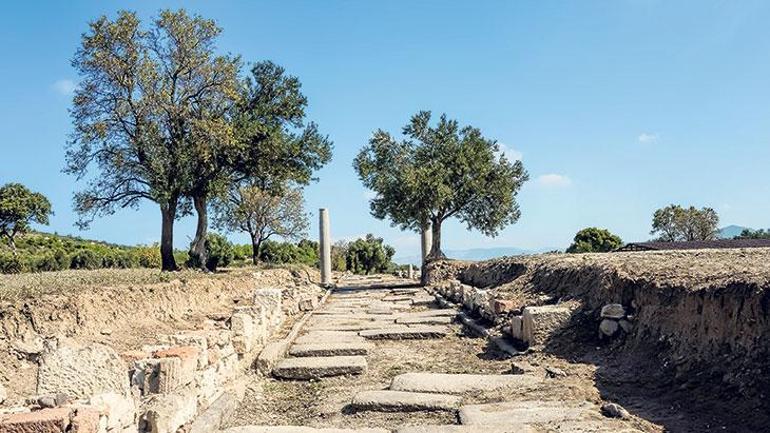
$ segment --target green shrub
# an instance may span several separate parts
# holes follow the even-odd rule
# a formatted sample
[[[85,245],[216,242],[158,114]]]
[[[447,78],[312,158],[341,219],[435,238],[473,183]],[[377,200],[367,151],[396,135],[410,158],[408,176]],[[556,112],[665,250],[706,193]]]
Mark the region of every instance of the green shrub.
[[[20,256],[16,256],[11,253],[0,253],[0,273],[11,274],[21,273],[27,270],[23,260]]]
[[[56,254],[54,252],[50,252],[41,255],[31,256],[30,255],[28,269],[33,272],[58,271],[64,269],[61,262],[57,258]]]
[[[260,249],[260,261],[272,264],[281,264],[296,263],[298,256],[297,247],[291,243],[268,240],[263,242]]]
[[[103,265],[103,261],[101,255],[94,251],[89,249],[81,249],[72,256],[70,267],[72,269],[89,269],[89,270],[101,268]]]
[[[161,258],[159,246],[156,244],[149,246],[140,246],[132,249],[131,253],[132,257],[132,261],[138,264],[138,266],[146,268],[161,268]]]
[[[208,233],[205,244],[207,255],[207,259],[206,266],[209,270],[213,271],[220,267],[228,266],[233,261],[235,254],[234,245],[225,237],[215,233]]]
[[[103,259],[103,266],[106,268],[120,268],[124,269],[136,267],[138,266],[138,259],[128,251],[118,250],[116,249],[105,253]]]

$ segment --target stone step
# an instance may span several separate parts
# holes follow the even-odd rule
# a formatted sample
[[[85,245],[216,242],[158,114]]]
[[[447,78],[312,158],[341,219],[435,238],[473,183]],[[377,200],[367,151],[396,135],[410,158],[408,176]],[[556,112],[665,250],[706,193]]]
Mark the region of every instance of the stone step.
[[[341,428],[317,428],[298,426],[240,426],[238,427],[234,427],[218,432],[221,433],[390,433],[390,430],[375,428],[347,429]]]
[[[458,313],[457,309],[449,308],[444,309],[430,309],[421,311],[417,311],[406,313],[401,314],[402,317],[415,317],[438,316],[442,316],[455,317]]]
[[[539,377],[528,375],[499,375],[465,374],[419,373],[405,373],[393,378],[390,386],[390,390],[451,394],[461,394],[471,392],[480,392],[514,388],[523,389],[537,385],[543,381]]]
[[[540,433],[536,428],[528,425],[500,426],[502,425],[483,426],[433,425],[435,426],[415,426],[403,427],[396,430],[395,433],[477,433],[481,432],[486,433]]]
[[[367,339],[376,340],[392,340],[415,339],[441,338],[447,336],[450,332],[449,328],[441,326],[419,325],[418,326],[406,327],[407,326],[378,329],[366,330],[359,332],[359,335]]]
[[[466,425],[513,425],[571,421],[581,420],[592,415],[598,415],[598,412],[591,410],[591,406],[587,404],[579,404],[563,401],[522,401],[520,402],[507,402],[472,405],[467,405],[460,408],[459,417],[461,424]]]
[[[312,357],[288,358],[281,361],[276,365],[272,372],[274,376],[287,379],[306,380],[333,376],[362,374],[366,372],[367,368],[367,363],[365,358],[361,356],[331,356],[327,357]]]
[[[426,295],[422,295],[420,296],[414,297],[411,301],[412,305],[419,306],[423,306],[430,305],[436,302],[436,300],[434,296]]]
[[[291,356],[300,357],[335,356],[354,356],[358,355],[363,356],[368,354],[371,344],[361,341],[354,342],[338,341],[339,342],[319,343],[296,344],[290,348],[289,353]]]
[[[312,331],[297,338],[294,342],[296,344],[310,344],[323,343],[344,342],[349,343],[358,342],[362,343],[366,341],[364,338],[359,336],[357,332],[353,331],[349,332],[345,331]]]
[[[439,411],[455,411],[461,406],[462,399],[457,396],[429,393],[421,393],[385,390],[378,391],[366,391],[358,392],[353,398],[351,405],[353,409],[361,411],[366,410],[370,411],[391,412]]]
[[[447,316],[411,316],[409,317],[398,317],[395,319],[395,323],[400,324],[432,324],[430,325],[439,324],[451,324],[454,318]]]

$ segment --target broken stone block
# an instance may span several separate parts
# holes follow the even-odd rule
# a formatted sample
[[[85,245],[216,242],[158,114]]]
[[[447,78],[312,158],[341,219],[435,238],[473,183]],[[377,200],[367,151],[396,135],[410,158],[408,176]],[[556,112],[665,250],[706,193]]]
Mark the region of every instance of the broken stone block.
[[[154,352],[155,358],[141,360],[135,363],[135,369],[132,382],[140,388],[143,395],[162,393],[168,393],[193,381],[198,361],[198,349],[191,346],[185,346]]]
[[[198,348],[198,369],[204,369],[208,364],[208,340],[206,331],[187,331],[187,332],[176,334],[163,336],[162,338],[170,343],[174,346],[190,346]]]
[[[553,335],[568,325],[573,311],[573,307],[560,304],[555,305],[550,305],[534,307],[528,307],[524,309],[522,317],[522,341],[526,342],[531,346],[537,346],[545,344],[550,338]]]
[[[516,304],[513,300],[496,299],[492,299],[491,304],[492,310],[496,315],[507,314],[515,310],[516,308]]]
[[[70,428],[72,409],[68,408],[57,408],[53,409],[47,409],[31,412],[18,413],[0,416],[0,431],[10,433],[61,433],[66,431]]]
[[[299,301],[298,305],[301,312],[302,311],[312,311],[316,309],[318,304],[318,300],[314,297],[309,297],[311,298],[305,298]]]
[[[258,289],[253,294],[253,304],[257,307],[262,307],[267,321],[268,321],[268,329],[273,329],[281,324],[283,320],[282,299],[282,290],[277,288],[267,288],[265,289]]]
[[[102,422],[102,418],[99,412],[93,408],[77,407],[71,415],[71,424],[69,430],[66,432],[79,433],[100,433],[104,431]],[[104,420],[106,424],[106,417]]]
[[[101,394],[94,396],[89,399],[89,405],[99,409],[107,417],[107,430],[114,430],[119,431],[124,428],[129,427],[135,424],[136,410],[136,405],[132,398],[112,392]]]
[[[511,329],[511,336],[515,339],[519,340],[523,340],[523,322],[521,316],[513,316],[510,323]]]
[[[241,355],[248,353],[253,349],[254,331],[254,324],[252,316],[245,313],[234,313],[231,318],[231,329],[233,332],[233,337],[232,342],[236,352]]]
[[[160,394],[152,397],[145,406],[146,410],[143,416],[147,429],[151,433],[174,433],[181,427],[193,419],[197,412],[197,401],[194,390],[186,389],[172,394]]]
[[[603,306],[601,310],[601,318],[606,318],[618,320],[623,318],[626,314],[625,308],[620,304],[608,304]]]
[[[601,406],[601,411],[604,416],[611,418],[624,418],[626,419],[630,417],[630,415],[628,411],[620,405],[616,403],[606,403]]]
[[[45,352],[40,359],[40,366],[38,370],[37,394],[55,394],[61,392],[66,394],[73,398],[87,398],[93,395],[112,391],[122,394],[127,394],[129,389],[128,368],[126,364],[114,350],[104,345],[93,343],[82,346],[70,340],[61,340],[55,348]]]
[[[619,326],[618,322],[614,320],[610,319],[604,319],[600,324],[600,332],[606,336],[610,337],[614,335],[618,332]]]

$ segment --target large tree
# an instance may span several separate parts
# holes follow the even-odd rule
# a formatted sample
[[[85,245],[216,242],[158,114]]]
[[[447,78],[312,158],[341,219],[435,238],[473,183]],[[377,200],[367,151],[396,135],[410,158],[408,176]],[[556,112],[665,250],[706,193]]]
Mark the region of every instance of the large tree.
[[[28,232],[32,223],[48,225],[49,217],[52,213],[51,205],[48,199],[42,194],[31,191],[23,185],[18,183],[8,183],[0,188],[0,237],[5,238],[15,256],[17,252],[15,241],[16,236]]]
[[[594,227],[591,227],[580,230],[575,236],[573,242],[567,250],[568,253],[610,252],[622,246],[622,241],[620,237],[612,233],[608,230]]]
[[[377,194],[370,202],[371,213],[378,219],[389,218],[393,224],[405,229],[417,231],[431,227],[433,242],[429,257],[433,259],[443,257],[441,246],[441,228],[445,220],[455,217],[466,224],[469,230],[476,229],[488,236],[496,236],[502,228],[519,220],[520,212],[516,197],[521,186],[529,177],[520,161],[509,161],[501,152],[495,140],[484,137],[479,129],[469,126],[460,127],[459,123],[442,115],[435,127],[430,126],[431,112],[421,111],[402,129],[406,139],[398,140],[380,129],[374,133],[368,145],[356,157],[354,167],[364,185]]]
[[[216,223],[220,228],[230,231],[242,231],[248,233],[251,239],[253,264],[257,264],[259,260],[260,248],[263,242],[274,236],[279,236],[288,240],[299,240],[304,236],[309,225],[307,215],[304,210],[304,201],[302,190],[298,188],[289,188],[280,193],[273,193],[254,185],[247,185],[236,189],[232,189],[227,197],[215,201]]]
[[[191,247],[191,258],[197,263],[205,263],[203,243],[207,228],[207,205],[212,196],[219,195],[224,197],[221,202],[227,202],[240,194],[243,188],[257,188],[263,192],[263,197],[292,195],[296,193],[284,190],[288,184],[305,185],[313,180],[313,173],[331,160],[332,142],[320,133],[314,122],[306,123],[307,98],[301,93],[301,83],[296,76],[288,75],[283,68],[269,61],[263,61],[254,65],[249,74],[242,82],[237,102],[228,113],[234,135],[233,140],[228,142],[211,140],[205,142],[207,147],[194,162],[196,168],[191,195],[198,218],[196,234]]]
[[[81,216],[80,224],[85,227],[95,216],[113,213],[117,208],[136,207],[144,198],[157,203],[161,209],[162,222],[160,246],[163,270],[177,269],[173,254],[173,227],[175,219],[190,210],[185,198],[191,188],[197,167],[191,160],[209,156],[201,151],[202,143],[225,141],[229,132],[219,108],[236,93],[239,59],[214,54],[214,43],[220,31],[213,21],[189,15],[183,10],[173,11],[165,10],[144,29],[135,13],[122,11],[114,21],[104,16],[92,22],[72,63],[80,76],[80,84],[74,96],[72,115],[75,129],[68,147],[66,171],[84,180],[92,167],[98,172],[89,176],[87,188],[75,195],[75,209]]]
[[[348,244],[345,258],[347,270],[360,274],[369,274],[373,272],[382,272],[386,271],[396,250],[390,245],[385,245],[383,239],[375,237],[373,234],[367,234],[364,238],[360,238]]]
[[[693,206],[687,208],[673,204],[663,208],[656,210],[653,216],[651,235],[655,235],[659,240],[668,242],[683,241],[713,240],[717,238],[718,232],[719,217],[714,209],[706,207],[698,209]]]

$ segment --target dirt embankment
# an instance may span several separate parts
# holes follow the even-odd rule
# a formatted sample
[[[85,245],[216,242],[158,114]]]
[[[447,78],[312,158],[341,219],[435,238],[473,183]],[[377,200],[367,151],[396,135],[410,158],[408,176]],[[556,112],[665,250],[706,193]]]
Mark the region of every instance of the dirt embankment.
[[[546,345],[544,350],[581,362],[590,362],[599,366],[597,377],[607,392],[626,394],[629,399],[636,399],[646,388],[648,396],[656,396],[661,405],[678,405],[687,410],[719,411],[739,423],[764,432],[770,419],[770,405],[767,401],[767,391],[770,387],[770,249],[706,250],[680,252],[651,252],[573,255],[562,254],[507,258],[477,263],[447,261],[432,264],[430,273],[432,282],[456,277],[465,284],[489,289],[490,298],[512,300],[518,311],[527,306],[575,300],[580,301],[584,307],[573,316],[572,327]],[[600,341],[597,330],[600,307],[611,303],[621,303],[633,318],[633,331],[614,341]],[[638,393],[628,393],[628,385],[634,386]]]
[[[46,340],[55,337],[70,337],[84,343],[97,342],[114,348],[118,353],[157,343],[157,336],[181,330],[200,329],[207,318],[229,315],[234,306],[249,303],[255,288],[282,288],[285,311],[292,315],[299,299],[308,294],[320,293],[317,271],[277,269],[266,270],[242,269],[219,274],[152,284],[125,284],[71,291],[61,290],[0,305],[0,385],[4,386],[8,394],[8,403],[25,396],[35,395],[38,356],[43,352]]]

